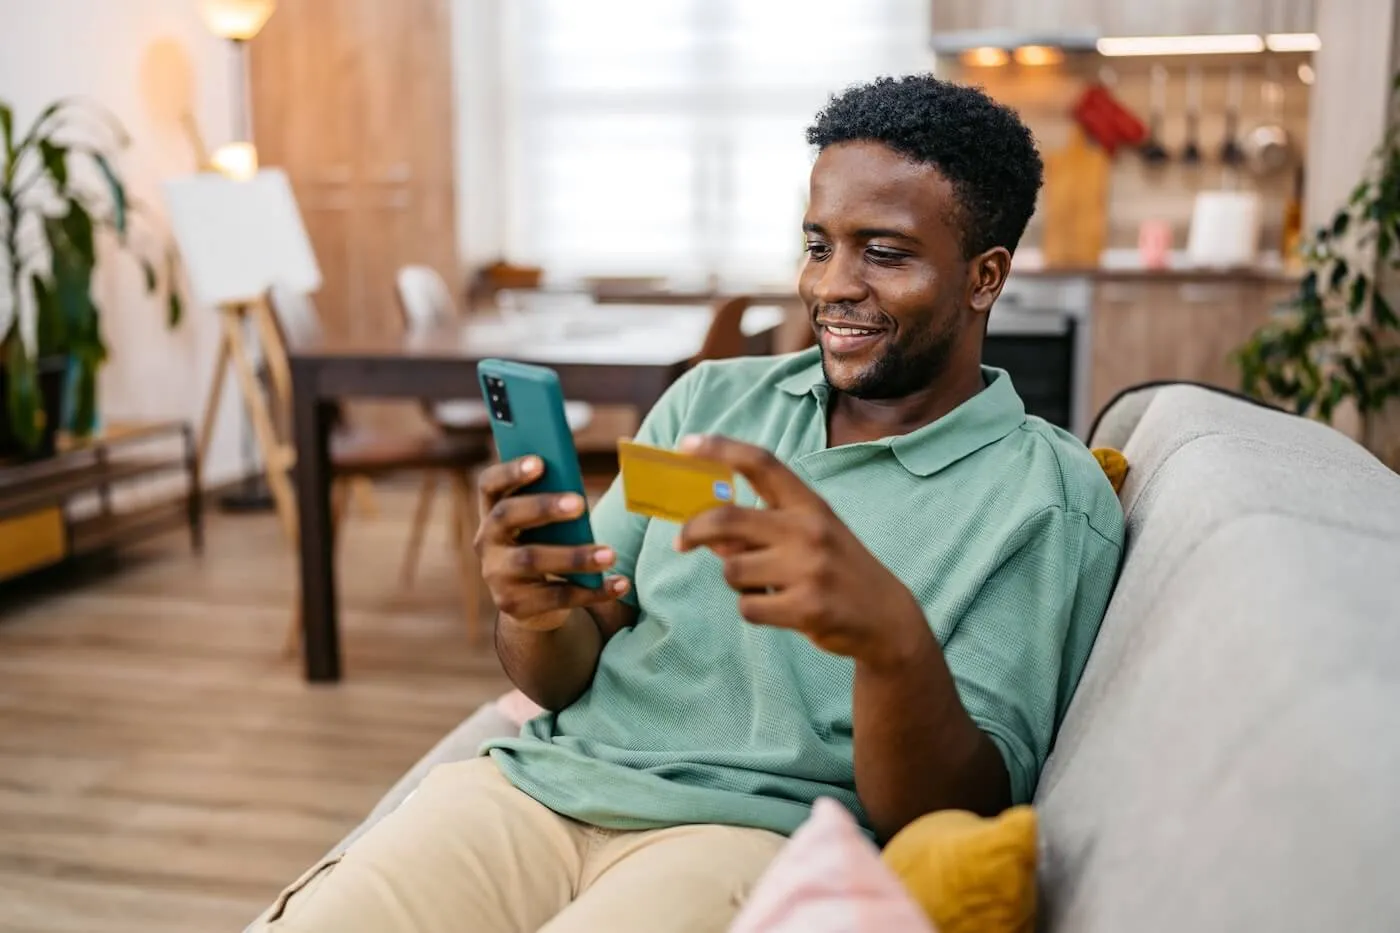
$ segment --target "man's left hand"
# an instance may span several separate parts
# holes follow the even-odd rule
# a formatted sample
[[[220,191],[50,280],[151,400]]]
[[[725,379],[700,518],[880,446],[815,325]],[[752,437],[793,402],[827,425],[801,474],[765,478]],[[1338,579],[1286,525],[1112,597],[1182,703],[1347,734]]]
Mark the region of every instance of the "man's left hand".
[[[767,450],[720,436],[685,437],[681,450],[725,463],[746,478],[768,507],[763,509],[723,506],[706,511],[684,525],[675,546],[683,552],[707,546],[724,560],[724,578],[739,594],[739,612],[748,622],[799,630],[822,649],[879,667],[896,665],[918,654],[931,636],[923,611],[907,587],[872,554],[819,496]]]

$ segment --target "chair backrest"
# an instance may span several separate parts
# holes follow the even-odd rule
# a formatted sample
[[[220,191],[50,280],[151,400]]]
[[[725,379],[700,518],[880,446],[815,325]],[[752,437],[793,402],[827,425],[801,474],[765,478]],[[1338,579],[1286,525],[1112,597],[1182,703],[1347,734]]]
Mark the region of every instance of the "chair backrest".
[[[710,326],[700,350],[693,359],[692,363],[743,356],[746,351],[746,343],[742,329],[743,318],[752,301],[748,296],[736,296],[716,302]]]
[[[400,269],[396,277],[396,293],[406,329],[410,331],[420,331],[448,325],[459,316],[449,288],[437,271],[430,267],[419,265],[409,265]]]
[[[308,294],[276,284],[269,291],[268,300],[284,340],[290,346],[317,341],[324,335],[324,328],[312,297]]]

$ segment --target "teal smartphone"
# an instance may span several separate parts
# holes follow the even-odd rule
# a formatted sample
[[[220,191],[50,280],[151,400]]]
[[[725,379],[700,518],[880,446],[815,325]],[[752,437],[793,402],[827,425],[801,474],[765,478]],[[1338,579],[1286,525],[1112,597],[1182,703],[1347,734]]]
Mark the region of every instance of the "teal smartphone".
[[[547,367],[497,359],[480,360],[477,371],[483,397],[488,408],[495,445],[502,462],[530,455],[539,456],[545,467],[542,477],[515,494],[558,493],[575,492],[586,500],[579,459],[565,414],[564,401],[557,373]],[[595,543],[586,504],[583,514],[574,519],[520,532],[520,542],[570,546],[585,546]],[[566,574],[570,582],[591,589],[600,589],[605,581],[600,573]]]

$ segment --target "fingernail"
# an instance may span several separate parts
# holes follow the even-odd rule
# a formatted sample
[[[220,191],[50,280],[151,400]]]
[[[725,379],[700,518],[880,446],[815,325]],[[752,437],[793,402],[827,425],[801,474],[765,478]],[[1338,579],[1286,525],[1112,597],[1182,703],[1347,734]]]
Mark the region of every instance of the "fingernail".
[[[525,459],[523,466],[526,472],[531,473],[537,472],[541,467],[541,462],[538,457],[530,456]]]
[[[625,592],[629,586],[628,581],[624,578],[619,577],[612,580],[610,584],[610,587],[613,592],[620,594]]]
[[[700,447],[703,441],[702,435],[688,435],[681,438],[678,446],[681,451],[692,451]]]
[[[594,555],[595,561],[600,565],[610,565],[614,559],[614,553],[611,548],[603,547],[595,550]]]
[[[581,498],[574,494],[568,494],[560,497],[557,506],[560,512],[567,514],[575,512],[581,509],[583,503]]]

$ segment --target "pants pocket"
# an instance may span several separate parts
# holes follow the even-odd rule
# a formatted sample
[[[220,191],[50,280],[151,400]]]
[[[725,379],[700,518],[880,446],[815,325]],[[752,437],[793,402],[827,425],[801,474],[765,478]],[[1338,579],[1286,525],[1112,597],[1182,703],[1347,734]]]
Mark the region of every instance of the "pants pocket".
[[[284,917],[292,900],[300,895],[307,894],[343,860],[344,852],[336,852],[321,859],[281,893],[265,915],[265,924],[272,924]]]

